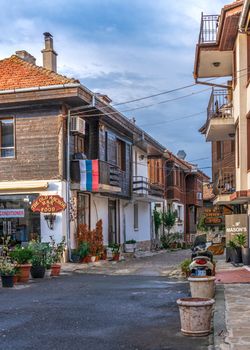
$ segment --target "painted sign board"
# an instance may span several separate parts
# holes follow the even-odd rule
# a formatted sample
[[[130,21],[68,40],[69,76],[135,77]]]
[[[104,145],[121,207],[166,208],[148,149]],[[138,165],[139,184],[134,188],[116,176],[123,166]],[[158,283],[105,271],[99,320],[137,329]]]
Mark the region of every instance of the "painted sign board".
[[[248,215],[246,214],[234,214],[230,215],[226,215],[225,218],[226,241],[227,244],[236,234],[243,233],[246,235],[247,239],[247,245],[248,243]]]
[[[0,209],[0,218],[23,218],[25,214],[24,209]]]
[[[67,205],[64,201],[64,199],[58,195],[52,195],[44,196],[46,195],[42,195],[32,202],[31,209],[33,212],[50,213],[57,213],[61,212],[65,210]]]
[[[224,219],[223,214],[223,210],[221,207],[217,206],[213,207],[207,208],[204,210],[204,223],[207,225],[219,225],[223,223]]]

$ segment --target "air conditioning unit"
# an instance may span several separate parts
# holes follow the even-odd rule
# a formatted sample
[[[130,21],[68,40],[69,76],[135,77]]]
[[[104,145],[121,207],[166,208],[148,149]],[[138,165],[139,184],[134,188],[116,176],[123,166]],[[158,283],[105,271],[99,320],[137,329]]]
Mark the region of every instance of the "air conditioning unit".
[[[71,131],[72,133],[76,133],[80,134],[85,135],[85,120],[82,119],[78,116],[72,116],[71,119]]]

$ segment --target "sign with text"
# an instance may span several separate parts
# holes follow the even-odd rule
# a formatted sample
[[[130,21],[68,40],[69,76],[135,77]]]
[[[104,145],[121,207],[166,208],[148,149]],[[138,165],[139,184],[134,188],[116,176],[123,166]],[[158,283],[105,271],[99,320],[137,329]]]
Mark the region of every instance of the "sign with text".
[[[223,223],[223,209],[217,206],[214,207],[208,208],[207,207],[204,211],[204,223],[208,225],[219,225]]]
[[[31,209],[33,212],[52,213],[56,213],[61,212],[65,210],[67,205],[66,205],[63,198],[58,195],[52,195],[44,196],[46,195],[42,195],[32,202]]]
[[[0,218],[23,218],[25,213],[24,210],[25,209],[0,209]]]
[[[235,235],[242,233],[246,235],[247,241],[247,245],[248,243],[248,215],[246,214],[234,214],[230,215],[226,215],[225,218],[226,241],[227,244]]]

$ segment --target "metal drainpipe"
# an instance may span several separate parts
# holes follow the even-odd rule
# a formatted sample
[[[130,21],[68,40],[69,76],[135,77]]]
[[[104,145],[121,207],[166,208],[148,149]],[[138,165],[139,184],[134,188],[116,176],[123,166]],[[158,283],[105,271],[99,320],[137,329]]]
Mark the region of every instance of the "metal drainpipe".
[[[67,212],[66,218],[67,222],[67,241],[68,255],[69,261],[73,261],[71,259],[71,240],[70,233],[71,235],[70,218],[70,196],[71,198],[70,191],[70,129],[71,123],[70,118],[70,109],[68,110],[67,121],[67,154],[66,158],[67,162],[66,171],[67,171],[66,184],[66,192]]]

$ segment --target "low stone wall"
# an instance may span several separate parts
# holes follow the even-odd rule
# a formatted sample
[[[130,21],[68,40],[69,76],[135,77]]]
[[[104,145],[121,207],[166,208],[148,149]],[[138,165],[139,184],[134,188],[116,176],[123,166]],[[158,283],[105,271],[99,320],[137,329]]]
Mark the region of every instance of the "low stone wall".
[[[141,241],[137,242],[136,246],[137,248],[137,250],[148,251],[152,250],[151,249],[151,241],[149,240],[145,241]]]

